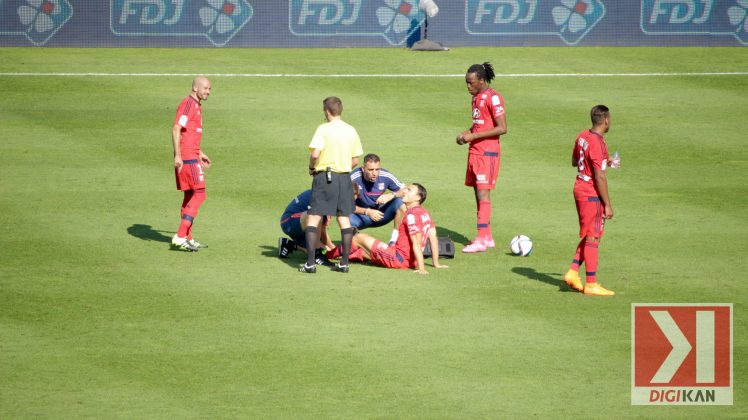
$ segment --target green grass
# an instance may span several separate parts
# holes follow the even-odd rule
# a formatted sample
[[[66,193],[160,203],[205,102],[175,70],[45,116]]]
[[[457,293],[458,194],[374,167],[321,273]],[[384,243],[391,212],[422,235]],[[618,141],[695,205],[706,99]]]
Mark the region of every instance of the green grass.
[[[469,125],[469,98],[461,78],[279,78],[212,77],[213,93],[204,106],[204,150],[215,162],[208,175],[208,198],[196,221],[195,236],[211,246],[195,255],[168,250],[168,240],[178,226],[179,195],[171,171],[170,129],[177,104],[189,91],[190,77],[33,77],[4,75],[0,97],[3,169],[0,179],[0,418],[44,417],[141,418],[224,417],[417,418],[618,417],[746,417],[748,350],[745,281],[748,228],[747,76],[591,77],[498,78],[494,84],[507,102],[509,134],[502,138],[502,166],[491,218],[499,248],[483,255],[458,255],[447,270],[430,269],[429,277],[357,264],[347,276],[322,270],[312,277],[294,272],[303,255],[277,259],[278,217],[291,198],[309,186],[306,146],[322,118],[321,99],[334,93],[345,101],[344,118],[359,130],[365,151],[381,154],[384,165],[406,182],[421,181],[429,190],[427,205],[441,231],[463,244],[474,235],[475,213],[471,190],[462,185],[467,150],[454,144],[454,136]],[[0,48],[0,72],[211,73],[386,73],[461,74],[472,62],[493,61],[499,73],[558,73],[731,72],[748,69],[748,49],[732,48],[467,48],[429,55],[393,49],[278,50],[272,49],[64,49]],[[730,302],[734,304],[734,407],[635,407],[630,405],[630,304],[651,302]],[[607,175],[616,216],[608,225],[601,249],[600,282],[618,293],[611,299],[587,298],[560,285],[578,238],[571,189],[575,173],[568,160],[574,136],[589,125],[588,109],[599,102],[611,107],[613,124],[607,139],[610,149],[620,151],[624,167]],[[529,258],[510,257],[505,244],[518,232],[531,236],[536,248]],[[379,228],[372,233],[384,240],[390,228]]]

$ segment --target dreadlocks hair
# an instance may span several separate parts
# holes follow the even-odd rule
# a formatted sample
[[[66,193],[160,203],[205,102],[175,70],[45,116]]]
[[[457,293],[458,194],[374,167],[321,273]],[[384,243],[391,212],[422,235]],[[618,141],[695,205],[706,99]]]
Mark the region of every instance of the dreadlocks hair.
[[[474,73],[477,75],[478,79],[483,80],[490,84],[495,77],[495,73],[492,65],[488,62],[484,62],[483,64],[475,64],[469,67],[467,74]]]

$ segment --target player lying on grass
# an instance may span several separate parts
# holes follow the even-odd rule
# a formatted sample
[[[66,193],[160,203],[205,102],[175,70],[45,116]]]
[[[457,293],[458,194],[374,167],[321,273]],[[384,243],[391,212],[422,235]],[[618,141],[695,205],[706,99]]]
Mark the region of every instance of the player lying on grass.
[[[438,243],[436,227],[429,213],[422,205],[427,196],[427,191],[422,185],[415,183],[404,188],[406,190],[402,198],[407,210],[403,219],[398,228],[399,232],[395,245],[390,246],[369,235],[362,233],[357,233],[354,237],[349,261],[361,261],[370,260],[373,264],[388,268],[405,269],[412,268],[419,274],[428,274],[425,268],[423,253],[427,240],[429,241],[432,249],[438,249]],[[434,268],[447,268],[448,266],[440,264],[438,252],[432,254]],[[338,258],[342,247],[338,246],[327,254],[327,258]]]

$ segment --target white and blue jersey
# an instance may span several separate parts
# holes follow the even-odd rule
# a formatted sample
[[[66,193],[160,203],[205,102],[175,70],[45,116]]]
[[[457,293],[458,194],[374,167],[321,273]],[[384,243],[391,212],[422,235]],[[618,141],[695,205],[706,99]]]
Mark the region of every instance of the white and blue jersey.
[[[381,169],[378,177],[374,182],[370,182],[365,179],[361,167],[351,173],[351,180],[359,186],[359,196],[355,203],[359,207],[376,209],[383,213],[383,217],[379,221],[375,222],[368,216],[364,214],[359,215],[354,213],[350,215],[350,222],[352,226],[360,230],[365,228],[382,226],[389,223],[395,218],[397,211],[403,204],[401,198],[395,198],[383,205],[377,205],[376,200],[388,190],[397,191],[405,186],[391,173],[385,169]]]
[[[371,208],[376,208],[380,207],[376,203],[377,199],[388,190],[397,191],[405,186],[391,173],[385,169],[380,170],[378,178],[373,182],[365,181],[362,168],[358,168],[351,173],[351,180],[359,186],[360,191],[358,199],[356,201],[356,205],[360,207]]]

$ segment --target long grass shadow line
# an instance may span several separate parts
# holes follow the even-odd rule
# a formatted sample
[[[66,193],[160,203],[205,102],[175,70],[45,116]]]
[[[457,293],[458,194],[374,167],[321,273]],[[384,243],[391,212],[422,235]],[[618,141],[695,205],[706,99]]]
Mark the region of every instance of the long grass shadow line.
[[[559,291],[570,292],[574,291],[562,279],[549,275],[553,274],[556,276],[561,276],[561,273],[542,273],[537,271],[533,268],[527,267],[513,267],[512,272],[526,277],[529,279],[539,281],[554,286],[558,287]]]
[[[142,240],[151,241],[170,243],[172,237],[161,232],[172,233],[174,232],[163,231],[155,230],[152,226],[144,224],[134,224],[127,228],[127,232],[132,236],[138,238]]]

